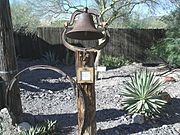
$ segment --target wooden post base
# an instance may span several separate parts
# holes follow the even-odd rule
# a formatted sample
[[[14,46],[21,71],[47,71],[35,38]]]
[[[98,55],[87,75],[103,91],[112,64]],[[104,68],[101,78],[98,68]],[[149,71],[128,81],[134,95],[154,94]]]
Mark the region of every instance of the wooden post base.
[[[93,83],[78,83],[78,84],[80,88],[78,91],[78,134],[81,135],[96,135],[96,109],[95,90],[95,86],[94,79],[95,81],[94,70],[94,63],[96,55],[96,52],[82,52],[78,51],[77,53],[76,51],[76,72],[78,68],[85,67],[92,67],[93,69]]]

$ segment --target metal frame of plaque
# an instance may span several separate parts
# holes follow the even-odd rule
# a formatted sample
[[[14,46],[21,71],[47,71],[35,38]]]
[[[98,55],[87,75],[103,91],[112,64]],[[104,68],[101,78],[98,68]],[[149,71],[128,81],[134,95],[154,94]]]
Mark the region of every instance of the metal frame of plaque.
[[[77,70],[77,83],[94,83],[94,67],[79,67]]]

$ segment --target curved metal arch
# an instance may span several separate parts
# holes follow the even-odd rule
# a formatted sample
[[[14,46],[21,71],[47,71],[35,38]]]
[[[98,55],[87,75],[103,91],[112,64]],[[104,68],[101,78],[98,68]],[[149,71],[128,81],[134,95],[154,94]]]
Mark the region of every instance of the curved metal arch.
[[[28,70],[30,71],[37,70],[51,70],[56,72],[62,75],[63,75],[64,79],[68,79],[70,83],[73,88],[73,89],[75,92],[78,87],[79,89],[79,87],[75,80],[60,69],[59,68],[47,65],[34,65],[36,66],[31,66],[24,69],[17,73],[12,79],[6,89],[5,94],[5,104],[8,108],[9,99],[8,98],[9,91],[10,93],[13,86],[16,81],[18,76],[22,74],[24,72]]]

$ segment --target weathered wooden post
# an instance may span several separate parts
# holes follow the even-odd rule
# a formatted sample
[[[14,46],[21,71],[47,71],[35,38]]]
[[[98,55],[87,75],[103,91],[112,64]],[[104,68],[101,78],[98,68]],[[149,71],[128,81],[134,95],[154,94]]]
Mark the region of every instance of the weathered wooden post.
[[[81,135],[96,135],[96,108],[95,87],[95,71],[94,64],[97,52],[97,51],[102,49],[107,43],[109,39],[109,34],[106,27],[105,28],[106,23],[101,22],[99,15],[96,11],[91,9],[85,8],[85,10],[77,10],[73,13],[70,22],[69,21],[66,25],[65,23],[65,29],[62,35],[62,39],[65,46],[69,49],[75,52],[76,56],[76,80],[78,84],[78,134]],[[95,47],[90,48],[86,48],[74,46],[69,43],[68,42],[66,36],[73,39],[84,40],[98,40],[99,38],[99,43],[100,44]],[[73,25],[75,19],[77,15],[79,17],[75,24],[73,29],[69,31],[67,31],[69,27]],[[96,18],[97,24],[96,28],[95,25],[93,21],[93,14]],[[97,30],[97,27],[102,30],[100,31]]]
[[[3,82],[5,83],[0,85],[2,86],[4,85],[4,88],[0,88],[0,97],[4,97],[3,99],[0,99],[1,104],[0,108],[2,108],[5,106],[5,89],[11,80],[13,76],[17,73],[17,66],[16,59],[14,42],[13,33],[12,23],[10,10],[9,1],[7,0],[0,0],[0,73],[1,83],[3,83]],[[21,101],[19,88],[17,83],[13,88],[11,92],[8,96],[9,102],[8,101],[8,106],[10,110],[16,118],[17,118],[21,115],[22,111]]]

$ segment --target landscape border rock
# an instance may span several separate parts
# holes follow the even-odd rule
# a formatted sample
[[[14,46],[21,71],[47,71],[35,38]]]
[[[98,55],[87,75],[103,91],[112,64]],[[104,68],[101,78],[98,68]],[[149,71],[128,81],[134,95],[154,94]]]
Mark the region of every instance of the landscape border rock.
[[[17,133],[17,131],[16,127],[12,125],[12,119],[7,108],[3,108],[3,110],[2,108],[0,112],[1,124],[0,122],[2,129],[3,135],[12,135],[16,133]]]

